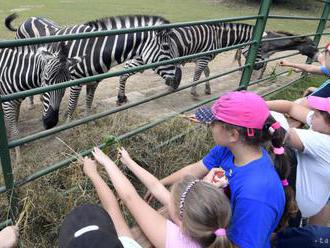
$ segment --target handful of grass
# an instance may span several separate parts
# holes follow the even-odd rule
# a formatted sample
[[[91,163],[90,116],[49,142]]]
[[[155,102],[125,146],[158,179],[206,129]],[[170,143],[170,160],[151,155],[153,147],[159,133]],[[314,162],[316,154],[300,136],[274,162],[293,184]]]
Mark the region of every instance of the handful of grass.
[[[109,154],[110,150],[110,147],[113,146],[115,147],[115,150],[117,150],[121,147],[119,139],[116,136],[112,135],[106,135],[103,140],[104,145],[105,144],[103,148],[102,147],[102,151],[106,154]]]

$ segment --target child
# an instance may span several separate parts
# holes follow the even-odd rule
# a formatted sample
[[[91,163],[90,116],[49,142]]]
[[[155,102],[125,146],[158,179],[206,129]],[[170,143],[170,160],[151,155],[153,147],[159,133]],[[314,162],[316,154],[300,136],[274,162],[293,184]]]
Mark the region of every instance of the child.
[[[97,172],[96,162],[86,157],[83,162],[84,162],[83,172],[90,178],[96,190],[97,194],[100,199],[103,208],[96,205],[86,205],[80,206],[74,209],[65,217],[60,229],[59,238],[59,248],[65,248],[78,247],[82,248],[86,247],[98,247],[117,248],[121,247],[128,248],[142,248],[138,243],[133,240],[133,236],[121,213],[119,205],[115,196],[108,186]]]
[[[286,162],[282,142],[286,131],[273,119],[265,102],[262,98],[254,93],[245,91],[238,92],[230,92],[222,96],[213,104],[212,108],[202,108],[196,111],[196,117],[199,121],[209,123],[216,146],[199,162],[189,165],[160,181],[165,185],[172,184],[187,175],[192,175],[198,178],[204,177],[213,167],[222,167],[226,172],[231,192],[231,206],[233,210],[233,214],[228,236],[238,247],[270,247],[270,240],[271,234],[278,225],[284,210],[285,202],[284,185],[289,190],[286,180],[289,168]],[[262,143],[272,138],[272,143],[276,156],[275,167],[266,150],[261,147]],[[295,212],[293,199],[288,196],[286,209]],[[275,169],[275,168],[280,172],[280,178]]]
[[[282,66],[295,68],[295,71],[300,72],[298,71],[306,72],[314,74],[325,75],[330,78],[330,70],[329,72],[330,64],[330,43],[328,43],[325,47],[325,51],[322,53],[320,53],[317,59],[321,66],[314,65],[310,64],[306,64],[294,63],[284,60],[281,60],[279,64]],[[309,87],[304,93],[304,96],[310,94],[314,96],[325,97],[330,97],[330,80],[326,80],[321,86],[317,88],[313,87]],[[306,98],[301,98],[296,101],[296,102],[306,107],[308,107],[308,102],[307,104]]]
[[[230,204],[227,198],[221,190],[206,182],[201,181],[189,176],[184,178],[173,186],[170,192],[153,176],[133,161],[124,149],[120,149],[120,159],[142,182],[168,210],[172,221],[168,220],[163,216],[147,204],[138,194],[130,182],[119,169],[115,163],[98,148],[94,148],[93,153],[94,157],[100,164],[104,166],[120,198],[129,210],[140,227],[151,242],[156,247],[166,247],[170,248],[177,247],[210,247],[214,248],[229,247],[233,247],[226,235],[226,229],[229,223],[231,214]],[[98,175],[95,169],[93,173],[89,173],[89,177],[93,180],[95,187],[103,181]],[[94,162],[86,158],[84,167],[94,166]]]
[[[322,225],[326,225],[330,218],[330,207],[329,203],[330,193],[330,138],[330,98],[323,98],[310,95],[307,99],[310,108],[305,107],[289,101],[281,100],[268,101],[267,103],[270,109],[279,112],[288,114],[292,117],[310,126],[310,130],[290,128],[285,142],[289,146],[296,150],[297,163],[296,186],[296,198],[298,205],[303,217],[310,217],[310,224]],[[314,111],[309,110],[311,107]]]

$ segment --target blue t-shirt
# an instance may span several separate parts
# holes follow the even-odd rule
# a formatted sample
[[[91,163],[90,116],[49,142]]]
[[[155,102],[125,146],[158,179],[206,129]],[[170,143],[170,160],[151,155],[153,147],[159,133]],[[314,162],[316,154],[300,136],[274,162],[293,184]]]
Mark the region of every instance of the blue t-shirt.
[[[214,167],[222,167],[228,179],[231,192],[232,219],[230,224],[229,233],[229,238],[237,245],[241,248],[251,247],[252,248],[261,248],[270,247],[270,240],[271,234],[277,226],[282,216],[285,204],[285,194],[278,175],[266,150],[262,150],[262,157],[249,163],[244,166],[239,167],[234,164],[234,156],[228,148],[217,145],[202,159],[204,164],[209,171]]]

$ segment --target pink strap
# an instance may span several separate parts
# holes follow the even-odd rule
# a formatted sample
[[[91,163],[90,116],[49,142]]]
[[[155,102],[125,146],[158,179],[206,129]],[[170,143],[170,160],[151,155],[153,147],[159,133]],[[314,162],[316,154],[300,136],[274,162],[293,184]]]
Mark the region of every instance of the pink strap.
[[[273,147],[273,150],[274,154],[279,155],[280,155],[284,154],[285,150],[284,147],[280,147],[280,148]]]
[[[226,236],[226,230],[224,228],[221,228],[217,229],[214,233],[217,237],[220,236]]]
[[[281,126],[281,124],[280,123],[276,121],[277,122],[275,122],[270,126],[275,130],[276,130],[280,128]]]
[[[326,50],[330,51],[330,43],[327,43],[325,46]]]
[[[282,180],[281,181],[282,185],[285,187],[289,185],[288,180],[286,179]]]
[[[247,128],[247,133],[248,137],[253,137],[255,134],[254,129],[252,128]]]

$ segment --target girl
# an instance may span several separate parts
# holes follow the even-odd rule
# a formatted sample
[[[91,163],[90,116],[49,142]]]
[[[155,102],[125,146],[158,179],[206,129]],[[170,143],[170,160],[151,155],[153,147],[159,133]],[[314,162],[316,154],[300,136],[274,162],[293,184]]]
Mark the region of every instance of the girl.
[[[329,203],[330,193],[330,167],[329,163],[330,159],[330,98],[325,98],[313,96],[307,98],[309,108],[307,108],[292,102],[283,100],[268,101],[267,103],[270,109],[279,112],[288,114],[293,118],[310,126],[310,130],[293,128],[289,129],[285,143],[289,146],[296,150],[297,163],[296,186],[296,198],[298,205],[303,217],[310,217],[310,224],[322,225],[326,225],[330,218],[330,207]]]
[[[155,196],[158,200],[168,208],[169,214],[173,222],[167,219],[147,204],[138,194],[130,182],[119,169],[115,163],[98,148],[94,148],[93,153],[94,157],[106,170],[119,196],[127,207],[145,234],[154,246],[171,248],[176,247],[233,247],[227,238],[226,229],[229,223],[231,214],[230,204],[228,200],[221,190],[206,182],[198,180],[191,176],[187,177],[175,184],[170,192],[153,176],[133,161],[128,154],[123,148],[119,150],[120,154],[121,160],[142,182]],[[94,162],[88,158],[85,162],[85,166],[89,166]],[[101,181],[100,176],[93,180]],[[90,178],[95,178],[91,174]],[[97,187],[97,182],[93,184]]]
[[[222,96],[213,104],[212,108],[200,108],[196,113],[197,120],[210,124],[212,133],[216,146],[200,161],[185,167],[160,181],[165,185],[173,184],[187,175],[192,175],[198,178],[204,177],[212,168],[219,167],[223,168],[229,181],[231,193],[231,203],[233,214],[229,230],[229,237],[238,247],[270,247],[270,240],[271,234],[279,224],[285,207],[285,197],[283,186],[289,191],[286,179],[288,172],[288,165],[282,145],[285,131],[272,117],[264,100],[255,93],[244,91],[230,92]],[[272,139],[273,150],[275,155],[275,167],[266,150],[261,146],[263,142]],[[289,193],[288,195],[286,212],[295,213],[294,201]],[[280,172],[280,176],[276,173],[276,169]]]

